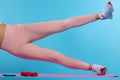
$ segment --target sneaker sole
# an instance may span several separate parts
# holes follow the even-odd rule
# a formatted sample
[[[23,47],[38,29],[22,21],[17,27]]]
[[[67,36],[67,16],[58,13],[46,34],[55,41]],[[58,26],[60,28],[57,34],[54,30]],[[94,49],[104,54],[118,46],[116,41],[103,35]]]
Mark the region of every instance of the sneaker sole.
[[[101,74],[99,75],[105,75],[107,70],[107,68],[105,67],[101,69],[100,68]]]

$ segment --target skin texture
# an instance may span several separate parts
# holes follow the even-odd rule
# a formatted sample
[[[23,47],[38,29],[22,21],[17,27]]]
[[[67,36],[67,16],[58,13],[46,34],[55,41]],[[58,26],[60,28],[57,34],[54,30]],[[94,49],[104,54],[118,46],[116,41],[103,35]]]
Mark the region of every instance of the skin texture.
[[[7,25],[6,27],[6,31],[4,39],[1,47],[2,49],[7,51],[11,54],[16,56],[20,58],[31,60],[40,60],[44,61],[51,62],[62,65],[63,66],[74,69],[91,70],[92,70],[92,65],[89,64],[85,62],[68,57],[63,55],[62,53],[40,47],[33,44],[31,43],[34,41],[41,39],[50,35],[64,31],[68,29],[73,28],[84,25],[91,22],[98,20],[100,18],[98,14],[90,14],[92,15],[79,16],[63,20],[53,21],[49,22],[45,22],[29,24],[23,24]]]

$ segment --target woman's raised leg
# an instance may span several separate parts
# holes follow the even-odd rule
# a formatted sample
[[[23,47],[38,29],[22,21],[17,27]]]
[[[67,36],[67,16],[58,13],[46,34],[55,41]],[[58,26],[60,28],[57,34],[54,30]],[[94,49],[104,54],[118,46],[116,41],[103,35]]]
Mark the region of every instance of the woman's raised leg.
[[[31,42],[45,37],[52,34],[56,33],[61,32],[70,28],[76,27],[79,26],[95,21],[99,19],[103,20],[106,19],[112,19],[112,13],[114,10],[112,5],[111,2],[108,2],[108,3],[104,10],[102,11],[98,14],[94,14],[82,16],[79,16],[63,20],[60,20],[48,22],[41,22],[29,24],[19,24],[16,26],[22,27],[24,31],[28,36]]]
[[[41,22],[30,24],[19,24],[18,26],[22,27],[24,30],[28,35],[31,41],[37,40],[52,34],[56,33],[61,32],[70,28],[71,28],[83,25],[96,20],[99,19],[99,15],[97,14],[91,14],[93,15],[79,16],[76,17],[63,20],[54,21],[48,22]]]

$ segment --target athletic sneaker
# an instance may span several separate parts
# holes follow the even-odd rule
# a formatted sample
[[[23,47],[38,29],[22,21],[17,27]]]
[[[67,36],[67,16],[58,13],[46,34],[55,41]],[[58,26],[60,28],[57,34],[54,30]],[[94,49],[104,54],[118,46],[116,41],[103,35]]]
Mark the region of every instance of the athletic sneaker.
[[[99,13],[100,18],[101,20],[108,19],[112,19],[113,15],[112,17],[112,13],[114,10],[111,2],[108,2],[108,3],[104,10]]]
[[[93,64],[92,67],[92,71],[96,72],[98,76],[99,75],[105,75],[106,73],[107,68],[104,66],[99,65],[95,64]]]

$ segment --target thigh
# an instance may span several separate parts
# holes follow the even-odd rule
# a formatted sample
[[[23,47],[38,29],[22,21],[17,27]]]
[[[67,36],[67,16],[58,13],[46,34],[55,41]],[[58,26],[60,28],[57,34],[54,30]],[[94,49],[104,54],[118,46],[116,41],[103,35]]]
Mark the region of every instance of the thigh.
[[[58,21],[45,22],[41,22],[29,24],[20,24],[19,26],[23,27],[25,32],[27,33],[30,38],[31,41],[37,40],[45,37],[58,32],[61,32],[64,26],[64,22],[66,22],[64,20],[60,20]]]
[[[28,36],[27,38],[27,34],[25,34],[24,30],[20,27],[17,25],[8,25],[7,24],[5,33],[1,48],[2,49],[12,54],[15,54],[17,50],[18,49],[25,44],[29,43],[30,42]]]

